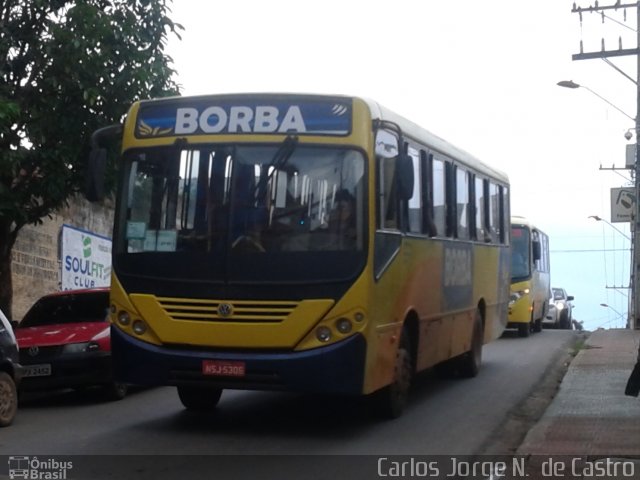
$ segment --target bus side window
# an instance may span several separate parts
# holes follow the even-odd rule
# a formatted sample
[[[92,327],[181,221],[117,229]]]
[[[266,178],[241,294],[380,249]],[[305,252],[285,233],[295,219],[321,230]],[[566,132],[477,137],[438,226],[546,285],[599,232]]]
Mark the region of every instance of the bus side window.
[[[379,158],[379,165],[378,169],[379,181],[379,204],[379,224],[380,228],[390,230],[397,230],[399,227],[398,217],[399,205],[396,184],[396,170],[397,158]]]
[[[475,222],[474,226],[475,228],[475,239],[481,241],[488,241],[490,240],[486,234],[485,229],[485,196],[484,185],[485,183],[483,179],[476,176],[474,179],[474,200],[475,210],[474,214]]]
[[[414,233],[422,233],[422,228],[423,205],[422,200],[422,182],[420,181],[421,175],[421,164],[419,151],[409,145],[407,152],[412,161],[414,174],[414,187],[412,196],[408,202],[408,231]]]
[[[510,207],[509,188],[502,186],[501,189],[501,207],[502,223],[501,221],[502,229],[501,242],[507,246],[510,242],[510,237],[509,239],[510,231]]]
[[[437,229],[434,220],[433,195],[433,187],[432,183],[433,177],[433,155],[428,154],[425,150],[420,150],[420,158],[422,177],[420,180],[422,184],[422,199],[423,211],[422,224],[423,222],[422,232],[432,237],[437,236]]]
[[[469,173],[465,170],[456,166],[456,221],[457,237],[463,239],[469,239],[469,193],[470,189],[469,182]]]
[[[492,182],[489,182],[488,190],[489,206],[489,229],[492,241],[492,242],[497,243],[501,241],[501,217],[500,196],[498,186]]]
[[[497,186],[497,212],[498,218],[496,226],[497,231],[496,232],[499,242],[503,244],[507,244],[507,231],[508,227],[507,220],[508,219],[506,206],[506,199],[505,199],[507,195],[506,188],[502,186]]]
[[[446,230],[446,165],[444,161],[439,158],[432,158],[432,173],[431,177],[433,205],[433,220],[437,234],[441,235],[445,234]]]

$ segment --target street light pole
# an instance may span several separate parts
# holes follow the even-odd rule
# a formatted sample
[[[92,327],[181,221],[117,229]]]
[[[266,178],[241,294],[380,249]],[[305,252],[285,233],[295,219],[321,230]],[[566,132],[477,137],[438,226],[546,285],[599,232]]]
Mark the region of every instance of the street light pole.
[[[636,137],[636,147],[634,167],[635,197],[635,209],[633,218],[632,235],[632,246],[633,250],[632,254],[633,262],[632,287],[632,313],[631,317],[634,321],[629,324],[629,328],[636,329],[640,328],[640,293],[637,288],[640,283],[640,248],[636,245],[640,228],[640,164],[639,160],[640,142],[640,51],[636,54],[637,60],[637,107],[635,123]],[[640,2],[638,2],[636,10],[637,16],[637,48],[640,49]]]
[[[621,235],[625,238],[630,241],[632,241],[632,238],[619,229],[610,222],[596,215],[592,215],[587,218],[591,218],[597,221],[600,221],[605,223],[615,230]]]
[[[571,80],[565,80],[557,83],[557,85],[563,87],[573,89],[583,88],[599,98],[625,116],[635,122],[635,119],[611,102],[593,90],[586,86],[577,83]]]
[[[619,318],[624,318],[624,314],[623,314],[614,308],[609,305],[605,303],[601,303],[600,306],[610,309],[617,315],[616,320]],[[627,318],[627,323],[626,327],[628,328],[629,327],[628,322],[629,321]]]

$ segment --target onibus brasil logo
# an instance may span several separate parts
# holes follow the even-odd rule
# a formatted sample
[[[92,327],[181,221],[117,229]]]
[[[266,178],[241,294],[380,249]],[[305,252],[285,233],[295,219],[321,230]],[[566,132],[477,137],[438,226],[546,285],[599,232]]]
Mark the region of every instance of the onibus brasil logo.
[[[10,479],[41,480],[67,480],[67,472],[73,468],[72,461],[60,461],[52,458],[42,459],[38,459],[38,457],[20,456],[9,456],[8,463]]]

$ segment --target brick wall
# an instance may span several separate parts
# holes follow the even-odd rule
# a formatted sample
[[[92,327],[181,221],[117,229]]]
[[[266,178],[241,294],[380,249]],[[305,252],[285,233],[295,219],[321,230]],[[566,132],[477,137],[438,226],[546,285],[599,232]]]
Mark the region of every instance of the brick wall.
[[[70,202],[69,207],[61,210],[51,219],[45,218],[42,225],[34,226],[25,226],[20,232],[12,252],[13,308],[13,319],[20,320],[34,301],[44,294],[60,290],[61,263],[60,254],[60,241],[62,225],[65,224],[89,231],[96,234],[112,237],[113,209],[109,201],[102,204],[93,204],[80,197]]]

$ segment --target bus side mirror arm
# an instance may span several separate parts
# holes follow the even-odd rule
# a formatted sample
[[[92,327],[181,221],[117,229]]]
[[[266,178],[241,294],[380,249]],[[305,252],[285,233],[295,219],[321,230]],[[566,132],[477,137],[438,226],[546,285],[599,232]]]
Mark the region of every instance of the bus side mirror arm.
[[[85,197],[91,202],[95,202],[103,200],[104,196],[105,175],[107,162],[107,150],[104,146],[105,142],[118,137],[123,133],[123,127],[119,124],[109,126],[99,129],[92,134],[91,141],[91,150],[87,166],[86,184]]]

